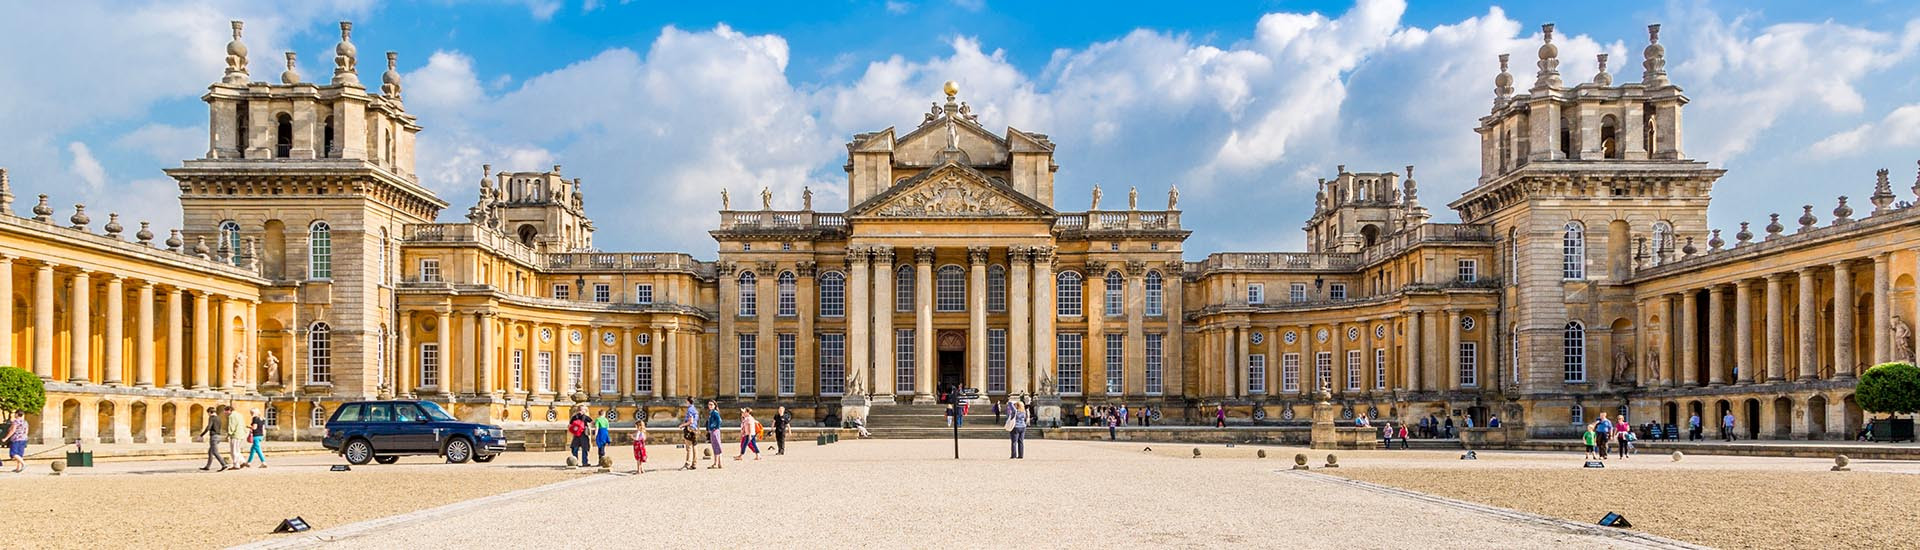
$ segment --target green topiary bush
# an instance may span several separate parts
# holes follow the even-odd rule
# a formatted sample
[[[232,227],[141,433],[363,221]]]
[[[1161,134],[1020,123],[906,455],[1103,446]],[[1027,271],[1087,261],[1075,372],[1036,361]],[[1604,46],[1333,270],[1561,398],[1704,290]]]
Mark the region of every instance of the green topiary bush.
[[[1875,413],[1898,414],[1909,414],[1920,411],[1920,367],[1904,362],[1893,362],[1874,366],[1861,375],[1856,388],[1855,399],[1862,409]]]
[[[23,411],[34,415],[43,410],[45,406],[45,390],[43,381],[33,373],[21,368],[0,366],[0,411]]]

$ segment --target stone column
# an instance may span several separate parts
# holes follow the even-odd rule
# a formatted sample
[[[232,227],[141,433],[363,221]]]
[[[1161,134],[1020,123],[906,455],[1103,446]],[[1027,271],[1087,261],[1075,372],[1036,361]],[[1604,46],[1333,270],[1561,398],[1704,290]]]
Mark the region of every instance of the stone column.
[[[591,326],[585,328],[586,351],[583,357],[582,372],[583,377],[582,388],[592,399],[599,399],[603,397],[602,375],[600,367],[600,360],[603,328]]]
[[[818,347],[815,324],[818,317],[817,263],[807,260],[798,265],[796,287],[796,304],[798,316],[798,331],[795,335],[793,396],[819,396],[817,364],[818,360],[816,351]]]
[[[1677,307],[1678,301],[1674,295],[1670,294],[1661,297],[1661,309],[1665,330],[1663,346],[1659,353],[1661,361],[1661,376],[1664,387],[1675,387],[1679,383],[1676,374],[1678,369],[1679,357],[1676,346],[1682,336],[1680,332],[1680,325]]]
[[[1250,390],[1251,376],[1249,365],[1250,359],[1250,332],[1248,327],[1233,327],[1232,332],[1234,350],[1232,363],[1238,385],[1233,390],[1232,394],[1236,397],[1249,397],[1251,394]]]
[[[672,397],[674,393],[671,389],[671,384],[666,382],[672,378],[665,372],[670,372],[666,367],[667,356],[662,350],[670,346],[667,334],[663,328],[655,327],[652,331],[652,335],[648,350],[651,357],[651,376],[654,386],[651,391],[651,396],[663,398]]]
[[[1166,261],[1167,272],[1163,275],[1163,314],[1167,324],[1162,344],[1163,357],[1162,370],[1163,394],[1184,395],[1186,373],[1183,342],[1184,338],[1183,279],[1184,264],[1180,259]],[[1175,388],[1169,392],[1165,388]]]
[[[54,295],[55,275],[54,270],[55,264],[43,261],[36,270],[34,306],[34,351],[33,362],[35,374],[44,380],[51,380],[53,376],[53,368],[54,314],[55,302]]]
[[[1872,307],[1871,327],[1872,365],[1891,361],[1890,330],[1890,317],[1891,313],[1890,300],[1890,253],[1883,253],[1873,256]]]
[[[988,247],[970,247],[968,251],[969,265],[969,279],[967,293],[967,308],[969,312],[969,331],[968,374],[964,386],[979,388],[983,396],[987,388],[987,327],[986,323],[987,309],[986,292],[987,264],[989,253]]]
[[[437,311],[436,332],[436,338],[435,342],[438,350],[438,358],[439,378],[433,389],[441,393],[451,393],[454,389],[450,356],[452,349],[451,334],[453,330],[451,309]],[[567,335],[563,332],[555,336],[564,342]],[[555,358],[560,361],[564,361],[565,357]],[[565,372],[563,362],[561,371]]]
[[[1423,313],[1417,310],[1412,312],[1410,316],[1405,317],[1407,341],[1404,351],[1405,387],[1410,391],[1418,391],[1422,389],[1421,370],[1421,348],[1422,344]]]
[[[192,367],[192,389],[204,390],[209,388],[210,376],[210,351],[211,343],[209,327],[210,320],[209,305],[210,298],[207,293],[198,291],[189,291],[193,297],[193,304]]]
[[[1736,294],[1734,374],[1738,384],[1751,384],[1754,379],[1752,358],[1754,350],[1752,339],[1752,279],[1742,279],[1736,282]]]
[[[1774,273],[1767,276],[1766,301],[1766,361],[1767,381],[1776,382],[1785,380],[1785,323],[1784,285],[1786,273]]]
[[[741,306],[739,265],[732,262],[719,262],[717,269],[718,277],[716,293],[718,297],[718,339],[715,372],[723,387],[716,392],[737,394],[739,338],[737,334],[738,319],[746,313]],[[756,292],[754,307],[755,318],[762,312],[760,297]]]
[[[1459,359],[1458,347],[1462,339],[1460,327],[1460,321],[1461,309],[1447,309],[1446,321],[1448,325],[1443,331],[1446,335],[1445,345],[1442,351],[1446,358],[1447,372],[1448,380],[1440,386],[1452,390],[1460,390],[1461,366]]]
[[[180,389],[183,384],[185,367],[183,349],[187,336],[184,330],[184,306],[183,301],[185,293],[177,287],[168,290],[167,305],[167,372],[165,380],[166,388]],[[292,357],[287,357],[287,368],[292,368]]]
[[[1123,346],[1123,365],[1121,390],[1123,395],[1142,395],[1144,391],[1145,347],[1144,278],[1144,264],[1136,261],[1127,263],[1125,294],[1123,298],[1123,310],[1126,316],[1127,331]],[[1269,354],[1268,363],[1269,380],[1279,378],[1273,374],[1279,358],[1278,354]],[[1269,386],[1268,394],[1276,393],[1275,388]],[[1163,371],[1166,364],[1163,359]]]
[[[914,394],[916,402],[926,402],[935,397],[935,374],[937,370],[934,331],[932,325],[932,318],[935,305],[933,264],[935,251],[933,247],[917,247],[915,251],[915,347],[916,361]]]
[[[1833,313],[1834,365],[1834,378],[1852,378],[1855,364],[1854,335],[1854,305],[1853,277],[1848,259],[1832,263],[1834,274],[1833,301],[1835,305]],[[1828,416],[1830,419],[1843,417]]]
[[[1725,347],[1726,325],[1724,321],[1724,300],[1725,292],[1721,284],[1709,287],[1708,335],[1707,348],[1708,346],[1709,386],[1722,386],[1728,382]]]
[[[847,254],[849,279],[845,287],[844,295],[847,302],[846,321],[847,329],[845,375],[858,375],[867,388],[871,388],[873,381],[868,375],[871,371],[869,357],[871,346],[869,299],[871,294],[869,252],[866,248],[848,247]],[[848,388],[848,394],[854,393],[854,389]]]
[[[68,381],[74,384],[84,384],[90,381],[90,370],[91,318],[90,305],[91,293],[90,270],[80,269],[72,277],[69,305],[70,335],[70,346]],[[81,417],[92,417],[89,411],[83,411]]]
[[[211,350],[213,354],[211,370],[213,387],[223,389],[231,388],[233,383],[231,370],[233,348],[227,324],[233,313],[230,307],[231,300],[224,297],[213,298],[211,306],[212,320],[208,328]]]
[[[679,396],[677,373],[680,369],[674,363],[680,360],[678,345],[679,334],[677,328],[670,330],[656,329],[656,347],[664,343],[664,356],[656,361],[656,373],[661,374],[657,379],[665,382],[659,393],[664,398],[671,398]],[[659,372],[664,368],[664,373]]]
[[[394,396],[403,398],[409,395],[413,388],[410,375],[415,370],[410,367],[409,357],[413,354],[411,334],[413,324],[410,314],[403,311],[399,316],[399,322],[395,331],[397,336],[394,357]],[[538,337],[529,331],[528,337],[530,341]],[[532,357],[528,356],[525,361],[533,361]]]
[[[618,331],[619,352],[616,360],[617,386],[620,401],[627,402],[632,400],[636,390],[637,378],[635,365],[637,356],[632,351],[634,335],[628,327],[621,327]]]
[[[778,395],[778,369],[777,365],[778,343],[774,328],[775,324],[780,317],[779,309],[778,277],[781,271],[772,264],[761,264],[756,269],[757,294],[763,302],[765,315],[756,316],[755,384],[754,395]]]
[[[110,386],[121,386],[125,368],[124,359],[124,279],[116,275],[108,275],[105,296],[105,310],[103,354],[103,383]],[[128,412],[116,409],[116,417]],[[127,441],[123,439],[115,441]]]
[[[1698,366],[1698,301],[1696,291],[1688,290],[1682,294],[1682,310],[1679,316],[1681,321],[1680,325],[1681,361],[1679,361],[1680,378],[1684,386],[1691,387],[1699,385]]]
[[[1030,247],[1015,245],[1009,248],[1008,306],[1009,312],[1007,386],[1009,395],[1033,393],[1029,377],[1033,339],[1028,316],[1033,305],[1030,299],[1029,272]]]
[[[493,312],[476,312],[475,319],[478,330],[476,336],[478,347],[476,360],[477,366],[477,384],[476,393],[485,396],[492,396],[496,394],[497,386],[494,380],[496,352],[493,336],[494,329]]]
[[[9,365],[20,365],[13,346],[13,338],[14,330],[12,311],[0,312],[0,362]],[[4,298],[8,303],[10,310],[13,293],[13,262],[15,256],[8,254],[0,253],[0,298]]]
[[[1057,314],[1054,289],[1054,250],[1050,247],[1039,247],[1034,250],[1032,279],[1034,308],[1033,323],[1033,375],[1036,383],[1042,380],[1054,380],[1056,387],[1046,389],[1045,393],[1057,391],[1057,375],[1054,369],[1055,359],[1055,349],[1054,320]]]
[[[135,387],[152,388],[155,382],[154,333],[154,284],[148,280],[138,283],[136,320],[136,335],[134,344],[135,358]],[[0,314],[0,317],[10,317],[10,315]],[[155,411],[149,411],[151,417]]]
[[[894,331],[893,320],[897,305],[894,293],[896,278],[893,267],[895,253],[892,248],[884,245],[874,251],[873,260],[873,353],[873,367],[867,379],[874,395],[891,397],[895,394],[896,358],[896,345],[897,336]]]
[[[1798,321],[1796,338],[1798,343],[1797,372],[1797,379],[1803,382],[1817,378],[1818,347],[1817,342],[1817,321],[1818,313],[1815,268],[1806,267],[1798,270],[1798,281],[1795,288],[1798,300]],[[1804,413],[1801,418],[1802,423],[1806,420]],[[1805,434],[1805,429],[1799,429],[1799,433]]]

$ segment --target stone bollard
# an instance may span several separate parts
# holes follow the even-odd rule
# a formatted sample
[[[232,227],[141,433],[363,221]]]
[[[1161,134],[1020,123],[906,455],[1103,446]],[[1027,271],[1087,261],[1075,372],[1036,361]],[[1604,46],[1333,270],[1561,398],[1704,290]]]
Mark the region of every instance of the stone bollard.
[[[1339,468],[1338,460],[1336,455],[1330,453],[1326,458],[1326,468]]]
[[[567,468],[571,469],[580,467],[581,465],[578,458],[570,455],[568,457],[566,462]]]
[[[55,460],[51,462],[50,466],[52,470],[52,475],[63,475],[67,467],[66,461],[62,460]]]
[[[1257,451],[1257,457],[1263,459],[1267,457],[1267,453],[1265,449],[1261,449]]]
[[[1200,449],[1196,447],[1192,449],[1192,458],[1201,458],[1201,453]]]
[[[701,457],[704,459],[713,457],[711,449],[705,448],[704,447],[701,451]]]
[[[1676,450],[1672,453],[1671,458],[1672,461],[1675,462],[1681,461],[1684,456],[1681,451]]]
[[[1307,464],[1307,456],[1303,453],[1297,453],[1295,456],[1293,470],[1307,470],[1310,468]]]
[[[610,456],[606,454],[599,454],[599,469],[603,472],[610,471],[613,466],[613,462]]]
[[[1845,455],[1837,455],[1835,458],[1835,465],[1829,471],[1850,471],[1849,465],[1851,460]]]

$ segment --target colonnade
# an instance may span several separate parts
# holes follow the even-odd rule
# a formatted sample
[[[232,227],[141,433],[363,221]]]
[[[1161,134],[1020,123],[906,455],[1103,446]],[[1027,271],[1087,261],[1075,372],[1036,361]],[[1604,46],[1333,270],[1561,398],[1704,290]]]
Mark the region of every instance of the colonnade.
[[[511,318],[491,309],[439,307],[406,312],[408,328],[431,317],[431,331],[402,329],[397,334],[396,394],[436,394],[473,395],[551,400],[583,391],[591,400],[627,402],[685,396],[681,383],[684,372],[694,395],[699,395],[699,327],[670,322],[643,325],[576,323]],[[612,378],[605,378],[602,366],[611,366]]]
[[[1203,330],[1203,353],[1217,359],[1216,387],[1202,388],[1203,395],[1214,392],[1229,398],[1255,398],[1269,395],[1310,396],[1323,384],[1338,397],[1384,397],[1395,391],[1461,391],[1495,387],[1500,381],[1493,379],[1496,338],[1486,336],[1495,328],[1485,310],[1465,307],[1414,307],[1383,315],[1361,316],[1332,323],[1298,322],[1275,323],[1258,320],[1225,320]],[[1255,362],[1263,368],[1256,372]]]

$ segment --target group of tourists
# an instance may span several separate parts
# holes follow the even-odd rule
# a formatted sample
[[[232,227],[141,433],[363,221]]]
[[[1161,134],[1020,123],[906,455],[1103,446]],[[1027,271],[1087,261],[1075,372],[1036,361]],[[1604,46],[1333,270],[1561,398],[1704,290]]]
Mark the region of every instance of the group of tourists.
[[[1595,421],[1587,423],[1582,438],[1586,451],[1586,460],[1606,460],[1611,455],[1623,459],[1628,458],[1634,453],[1634,444],[1639,438],[1623,415],[1617,415],[1611,420],[1603,413]]]
[[[1137,425],[1150,428],[1155,410],[1151,405],[1135,409],[1124,404],[1116,405],[1099,405],[1083,404],[1080,408],[1079,420],[1082,426],[1096,426],[1103,425],[1124,427],[1130,425]]]
[[[266,467],[262,445],[265,438],[266,421],[258,409],[250,410],[250,419],[246,422],[245,435],[249,448],[246,460],[240,460],[238,453],[238,441],[242,431],[240,417],[233,405],[219,405],[209,409],[201,434],[208,444],[207,463],[199,470],[219,472],[251,467],[256,461],[262,469]],[[227,444],[224,455],[222,454],[221,443],[223,438]],[[216,460],[220,467],[216,470],[212,468]]]
[[[702,433],[711,450],[712,461],[707,469],[722,469],[723,446],[722,429],[725,425],[716,402],[708,399],[704,412],[699,408],[695,399],[688,397],[682,420],[677,426],[684,440],[685,458],[680,470],[698,469],[697,449],[700,445]],[[751,408],[741,408],[737,425],[739,429],[739,450],[732,460],[740,461],[751,450],[756,461],[761,459],[760,441],[767,433],[767,426],[755,417]],[[785,455],[787,437],[792,421],[791,414],[785,406],[780,406],[774,414],[772,431],[775,438],[774,455]],[[637,422],[633,443],[636,463],[636,472],[641,471],[646,460],[646,430],[644,422]]]

